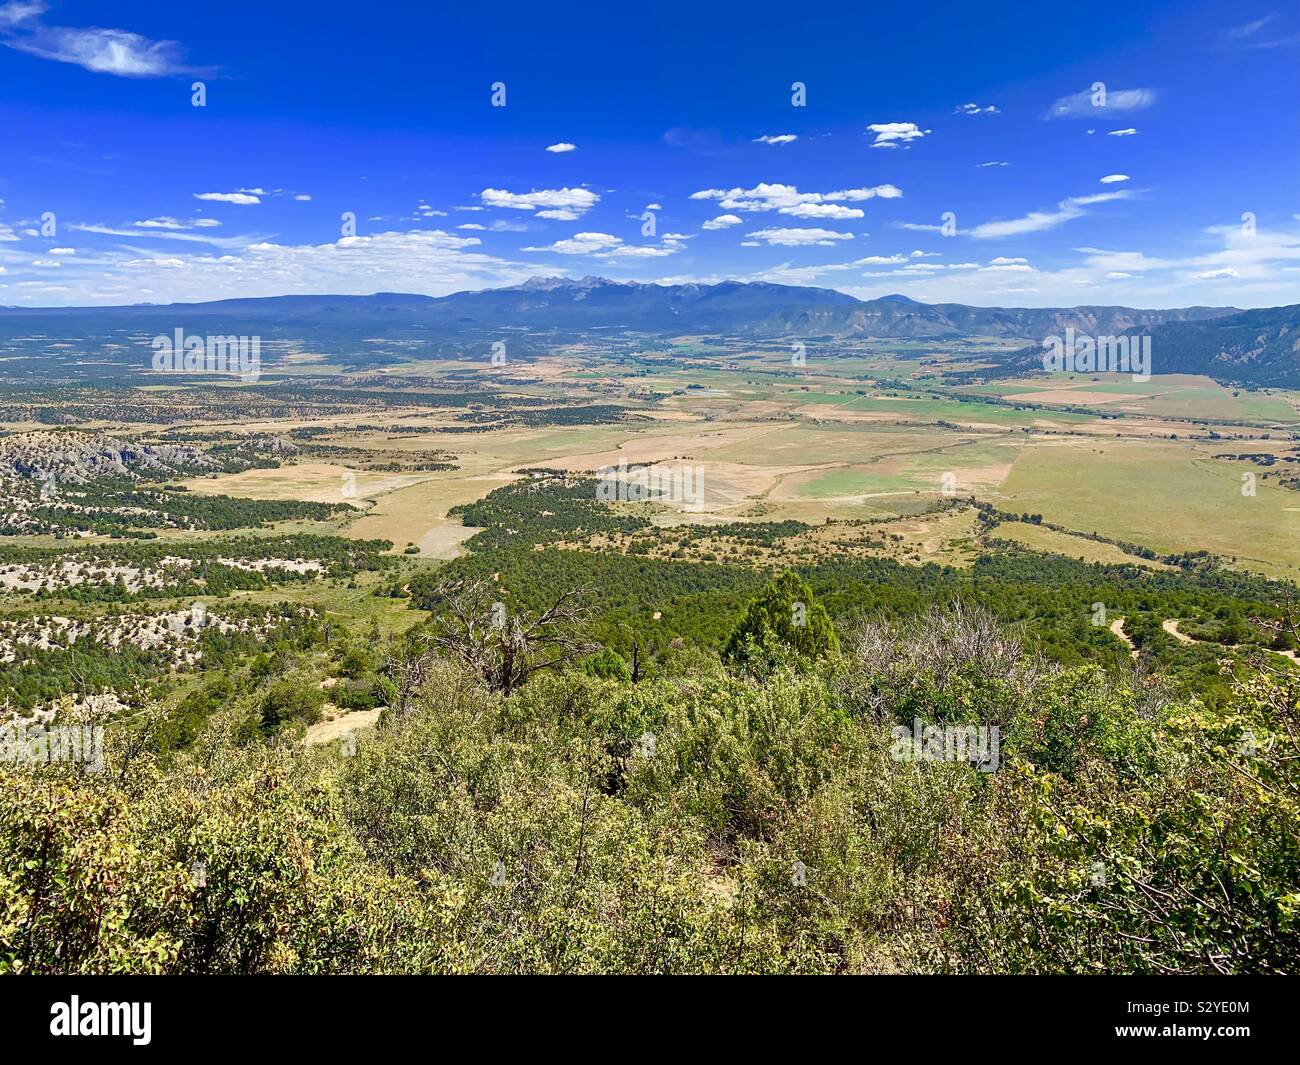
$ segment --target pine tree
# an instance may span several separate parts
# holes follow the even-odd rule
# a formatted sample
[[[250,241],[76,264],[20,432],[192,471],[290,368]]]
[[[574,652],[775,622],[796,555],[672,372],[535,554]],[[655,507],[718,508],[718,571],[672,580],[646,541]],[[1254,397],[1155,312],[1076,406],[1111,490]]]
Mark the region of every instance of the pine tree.
[[[788,571],[775,581],[769,583],[757,597],[749,603],[743,618],[726,645],[724,656],[733,661],[746,657],[750,641],[763,646],[773,637],[803,657],[813,659],[838,651],[839,643],[832,622],[824,606],[817,600],[809,586],[796,574]]]

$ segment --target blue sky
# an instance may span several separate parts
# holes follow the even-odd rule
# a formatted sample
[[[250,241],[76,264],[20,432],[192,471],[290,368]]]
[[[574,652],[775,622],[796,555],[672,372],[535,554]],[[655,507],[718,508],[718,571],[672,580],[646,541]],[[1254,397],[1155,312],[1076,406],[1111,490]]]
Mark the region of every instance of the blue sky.
[[[447,292],[516,283],[536,274],[601,275],[621,280],[764,280],[833,287],[865,298],[899,291],[921,300],[997,305],[1266,306],[1300,301],[1300,2],[1063,3],[807,5],[427,4],[313,4],[311,17],[263,3],[178,4],[0,1],[0,305],[116,304],[315,292]],[[493,106],[493,83],[503,83],[505,106]],[[200,81],[207,105],[192,105]]]

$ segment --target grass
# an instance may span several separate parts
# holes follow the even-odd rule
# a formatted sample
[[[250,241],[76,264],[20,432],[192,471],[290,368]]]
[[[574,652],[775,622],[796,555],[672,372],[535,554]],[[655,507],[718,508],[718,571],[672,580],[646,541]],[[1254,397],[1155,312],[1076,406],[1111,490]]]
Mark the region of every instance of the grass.
[[[1092,407],[1101,410],[1165,417],[1290,424],[1300,423],[1300,414],[1291,402],[1300,402],[1294,394],[1279,390],[1254,392],[1226,387],[1207,377],[1196,375],[1153,375],[1147,382],[1135,381],[1127,374],[1056,374],[1049,376],[965,387],[957,391],[1052,404]]]
[[[1004,510],[1042,514],[1046,520],[1083,532],[1095,532],[1171,554],[1204,549],[1236,560],[1245,568],[1294,580],[1300,573],[1300,494],[1259,481],[1255,497],[1242,495],[1242,464],[1210,459],[1215,445],[1159,441],[1099,440],[1095,443],[1070,440],[1023,451],[994,501]]]
[[[334,580],[288,585],[279,588],[235,593],[231,600],[264,604],[287,602],[312,607],[342,623],[352,632],[366,633],[375,625],[384,636],[401,634],[428,617],[427,612],[414,608],[409,599],[373,595],[376,586],[390,583],[394,578],[394,572],[384,573],[369,572],[358,574],[354,582],[357,587],[350,589],[345,581]],[[398,574],[408,579],[421,568],[427,568],[431,563],[418,563]],[[211,607],[219,612],[221,600],[211,600]]]
[[[994,538],[1018,543],[1036,551],[1057,554],[1091,563],[1112,564],[1133,564],[1152,569],[1169,569],[1166,564],[1133,555],[1114,545],[1028,523],[1008,522],[997,526],[993,534]]]

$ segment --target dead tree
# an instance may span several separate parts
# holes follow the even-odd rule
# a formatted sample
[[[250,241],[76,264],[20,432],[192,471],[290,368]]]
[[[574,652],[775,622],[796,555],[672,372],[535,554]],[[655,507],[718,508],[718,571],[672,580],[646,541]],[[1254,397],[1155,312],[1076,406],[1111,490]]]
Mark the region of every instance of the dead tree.
[[[584,591],[578,588],[563,592],[543,612],[513,611],[497,598],[495,583],[490,577],[476,580],[462,579],[442,583],[435,592],[445,609],[436,613],[430,642],[440,650],[461,662],[493,689],[509,695],[537,671],[557,668],[599,647],[585,637],[589,611],[582,603]]]
[[[428,676],[432,662],[432,655],[415,650],[410,653],[396,655],[387,660],[384,667],[386,675],[392,683],[394,694],[390,711],[398,718],[404,717],[410,708],[414,698],[422,688]]]

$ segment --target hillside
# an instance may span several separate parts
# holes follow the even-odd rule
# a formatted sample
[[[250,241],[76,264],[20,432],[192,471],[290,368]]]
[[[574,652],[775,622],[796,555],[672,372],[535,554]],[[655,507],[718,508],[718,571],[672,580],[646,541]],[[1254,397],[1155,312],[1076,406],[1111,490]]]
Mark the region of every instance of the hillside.
[[[806,660],[766,631],[734,672],[700,651],[669,652],[660,676],[633,683],[609,656],[505,694],[443,657],[396,659],[393,675],[417,678],[372,729],[319,750],[249,741],[249,721],[278,717],[295,682],[287,678],[255,697],[229,678],[201,692],[207,711],[191,750],[158,755],[166,736],[150,715],[108,733],[97,774],[56,762],[38,774],[0,762],[0,879],[13,920],[0,925],[0,973],[844,973],[1014,973],[1293,973],[1300,939],[1295,913],[1297,760],[1293,710],[1281,684],[1267,679],[1240,688],[1223,714],[1085,669],[1047,671],[977,609],[859,627],[841,657]],[[774,584],[745,622],[776,605]],[[271,646],[285,654],[290,642],[282,630]]]
[[[1159,373],[1202,373],[1220,380],[1232,380],[1283,387],[1300,387],[1300,304],[1283,307],[1251,310],[1209,321],[1164,322],[1152,331],[1153,358]]]
[[[1150,335],[1153,373],[1205,375],[1223,383],[1278,387],[1300,387],[1300,304],[1282,307],[1248,310],[1210,318],[1139,322],[1115,330],[1095,323],[1089,330],[1076,326],[1076,331],[1094,336]],[[1041,368],[1042,348],[1037,343],[1014,353],[1007,360],[1004,372],[1009,375]],[[1064,335],[1064,325],[1044,335]]]

